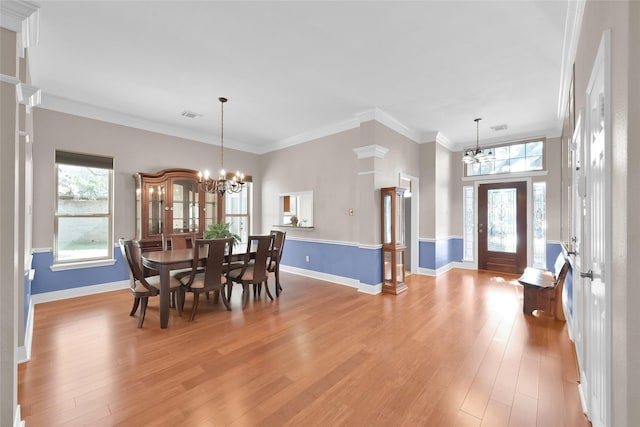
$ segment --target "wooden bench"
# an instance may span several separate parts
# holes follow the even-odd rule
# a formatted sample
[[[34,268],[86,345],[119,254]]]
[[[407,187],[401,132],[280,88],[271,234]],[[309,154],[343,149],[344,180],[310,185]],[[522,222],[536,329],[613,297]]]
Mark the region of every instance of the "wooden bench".
[[[564,282],[569,268],[569,263],[565,258],[563,253],[560,253],[555,262],[553,272],[536,268],[528,267],[517,281],[524,286],[523,312],[530,315],[535,310],[541,310],[553,314],[557,320],[565,321],[562,304],[562,295]]]

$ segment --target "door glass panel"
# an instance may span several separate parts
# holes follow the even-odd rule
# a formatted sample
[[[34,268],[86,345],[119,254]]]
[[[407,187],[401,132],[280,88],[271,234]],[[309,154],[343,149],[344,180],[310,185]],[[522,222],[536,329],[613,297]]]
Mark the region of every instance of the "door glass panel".
[[[487,247],[488,251],[515,253],[517,244],[517,223],[516,219],[517,209],[517,192],[516,188],[507,188],[503,189],[498,189],[488,190],[488,195],[487,199],[488,203],[487,209],[488,217],[488,236]]]

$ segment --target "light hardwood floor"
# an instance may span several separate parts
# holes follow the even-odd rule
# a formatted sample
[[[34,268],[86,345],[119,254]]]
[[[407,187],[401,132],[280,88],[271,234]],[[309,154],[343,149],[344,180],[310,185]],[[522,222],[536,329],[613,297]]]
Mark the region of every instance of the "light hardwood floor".
[[[522,315],[522,289],[512,277],[505,279],[490,273],[454,269],[437,278],[415,275],[408,279],[409,291],[398,296],[361,294],[354,289],[282,272],[283,292],[278,300],[251,299],[244,312],[240,306],[241,288],[234,289],[231,312],[224,311],[222,303],[202,301],[194,323],[172,311],[168,329],[160,330],[157,298],[150,301],[143,329],[136,329],[136,318],[128,316],[133,299],[126,290],[36,305],[32,360],[19,366],[19,402],[27,427],[68,425],[179,426],[527,426],[589,426],[580,409],[575,360],[565,323],[550,318]]]

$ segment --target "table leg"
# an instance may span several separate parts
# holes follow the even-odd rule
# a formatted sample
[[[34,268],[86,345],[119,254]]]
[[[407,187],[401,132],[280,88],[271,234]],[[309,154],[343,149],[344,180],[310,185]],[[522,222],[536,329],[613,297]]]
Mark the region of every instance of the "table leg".
[[[170,280],[169,269],[165,266],[163,266],[160,271],[160,325],[162,329],[166,329],[168,324],[170,305],[170,291],[169,284]]]

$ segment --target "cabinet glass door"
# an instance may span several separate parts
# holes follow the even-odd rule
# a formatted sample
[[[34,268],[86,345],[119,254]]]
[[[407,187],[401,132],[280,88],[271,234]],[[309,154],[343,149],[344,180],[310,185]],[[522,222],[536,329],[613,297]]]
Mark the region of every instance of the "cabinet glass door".
[[[173,181],[173,185],[172,230],[175,233],[199,233],[199,213],[198,208],[199,204],[198,195],[198,185],[197,181],[184,179],[177,179]]]
[[[159,185],[145,185],[144,191],[146,191],[148,195],[147,199],[148,201],[148,235],[159,235],[163,232],[165,209],[165,186],[161,184]]]

